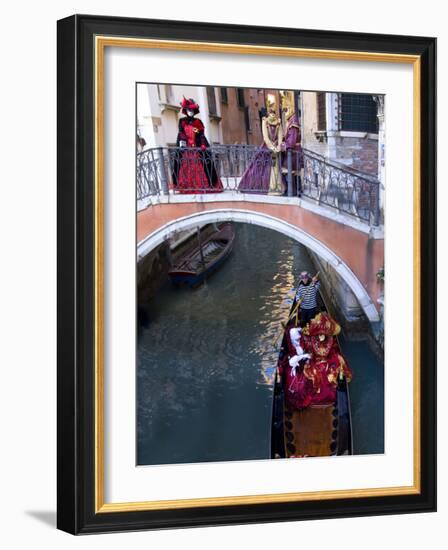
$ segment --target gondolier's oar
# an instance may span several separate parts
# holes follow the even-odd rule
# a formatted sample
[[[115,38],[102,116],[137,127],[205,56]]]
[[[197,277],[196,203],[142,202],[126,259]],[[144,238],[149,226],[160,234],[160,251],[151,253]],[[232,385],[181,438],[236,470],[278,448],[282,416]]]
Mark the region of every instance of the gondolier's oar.
[[[290,314],[287,321],[285,326],[283,327],[286,328],[286,326],[293,317],[296,316],[296,322],[298,319],[298,310],[303,300],[303,298],[302,298],[298,300],[293,310]]]
[[[277,342],[279,338],[279,336],[283,335],[286,328],[286,327],[292,318],[296,315],[298,315],[298,309],[303,299],[303,298],[299,300],[298,300],[287,320],[286,323],[282,322],[281,323],[281,324],[283,331],[281,334],[277,334],[274,338],[272,343],[272,347],[275,347]]]

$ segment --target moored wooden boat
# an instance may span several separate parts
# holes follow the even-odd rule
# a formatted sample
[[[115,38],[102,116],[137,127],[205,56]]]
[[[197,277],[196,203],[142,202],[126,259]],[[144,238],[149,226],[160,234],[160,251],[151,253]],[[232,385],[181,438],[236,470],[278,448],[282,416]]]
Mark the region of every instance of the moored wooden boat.
[[[231,253],[235,236],[234,229],[231,223],[224,223],[216,231],[202,241],[198,231],[198,240],[176,261],[174,266],[169,271],[169,276],[174,284],[180,286],[186,286],[194,288],[201,284],[217,270],[222,266]]]
[[[300,409],[289,406],[285,397],[285,375],[280,376],[278,367],[277,369],[274,386],[271,438],[271,458],[306,457],[341,455],[353,454],[353,442],[349,390],[347,381],[345,377],[338,380],[335,402],[327,404],[313,404]],[[286,343],[286,332],[294,325],[290,323],[286,326],[282,341],[282,350]],[[321,311],[326,311],[327,309],[321,295],[319,295],[320,307]],[[337,336],[335,340],[337,350],[340,351],[340,345]],[[291,310],[296,306],[294,301]]]

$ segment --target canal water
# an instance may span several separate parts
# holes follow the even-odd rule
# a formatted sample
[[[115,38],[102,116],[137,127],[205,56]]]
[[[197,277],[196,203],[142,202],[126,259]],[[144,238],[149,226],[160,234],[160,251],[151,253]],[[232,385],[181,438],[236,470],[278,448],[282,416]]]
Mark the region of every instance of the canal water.
[[[304,269],[314,271],[305,247],[277,232],[250,224],[235,224],[236,236],[233,252],[227,262],[201,287],[195,290],[173,288],[168,280],[151,304],[149,324],[139,331],[137,362],[137,464],[148,465],[270,458],[270,428],[272,400],[273,365],[266,361],[266,352],[279,335],[278,320],[284,298],[296,281],[297,274]],[[383,453],[384,433],[383,366],[366,341],[349,342],[342,339],[341,345],[354,373],[354,379],[350,386],[353,418],[355,454]]]

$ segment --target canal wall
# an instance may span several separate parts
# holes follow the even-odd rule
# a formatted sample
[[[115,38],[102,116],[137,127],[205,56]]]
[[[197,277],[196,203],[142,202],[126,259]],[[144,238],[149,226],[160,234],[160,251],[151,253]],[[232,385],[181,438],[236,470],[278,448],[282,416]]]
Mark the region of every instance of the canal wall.
[[[330,263],[325,261],[313,252],[309,251],[310,256],[316,270],[320,272],[320,277],[323,293],[330,311],[338,316],[345,330],[349,330],[352,332],[361,332],[365,331],[367,320],[362,308],[351,289],[333,268]]]
[[[321,291],[330,314],[337,319],[343,330],[345,337],[352,340],[357,340],[366,339],[368,334],[371,330],[371,325],[357,299],[351,289],[330,264],[311,251],[308,251],[316,272],[320,272],[321,287]]]
[[[328,309],[333,317],[337,319],[343,331],[345,338],[349,340],[368,340],[371,348],[379,357],[382,357],[384,350],[384,334],[382,318],[383,307],[381,302],[380,321],[374,323],[369,321],[365,314],[356,297],[350,288],[330,264],[308,249],[308,252],[312,262],[315,267],[315,270],[320,272],[321,290]]]
[[[137,264],[137,289],[138,303],[139,307],[146,308],[162,285],[167,281],[169,271],[178,258],[184,254],[196,244],[197,240],[197,229],[176,232],[168,239],[145,256],[140,259]],[[200,227],[201,240],[206,239],[214,230],[213,224]]]
[[[153,250],[139,261],[137,265],[137,294],[139,307],[143,307],[147,306],[156,293],[166,280],[171,266],[171,258],[170,243],[166,241]]]

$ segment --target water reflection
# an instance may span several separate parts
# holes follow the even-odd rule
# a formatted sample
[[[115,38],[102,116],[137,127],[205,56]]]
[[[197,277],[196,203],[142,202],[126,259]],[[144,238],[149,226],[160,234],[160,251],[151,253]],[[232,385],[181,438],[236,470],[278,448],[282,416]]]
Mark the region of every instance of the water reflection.
[[[288,316],[292,297],[288,291],[295,285],[295,275],[304,269],[314,270],[308,255],[302,245],[274,231],[247,224],[235,224],[236,236],[233,253],[220,270],[203,286],[196,290],[174,289],[168,282],[151,305],[151,324],[141,331],[138,344],[137,397],[138,464],[158,464],[266,458],[270,457],[270,429],[273,376],[278,354],[277,344],[282,331],[280,322]]]

